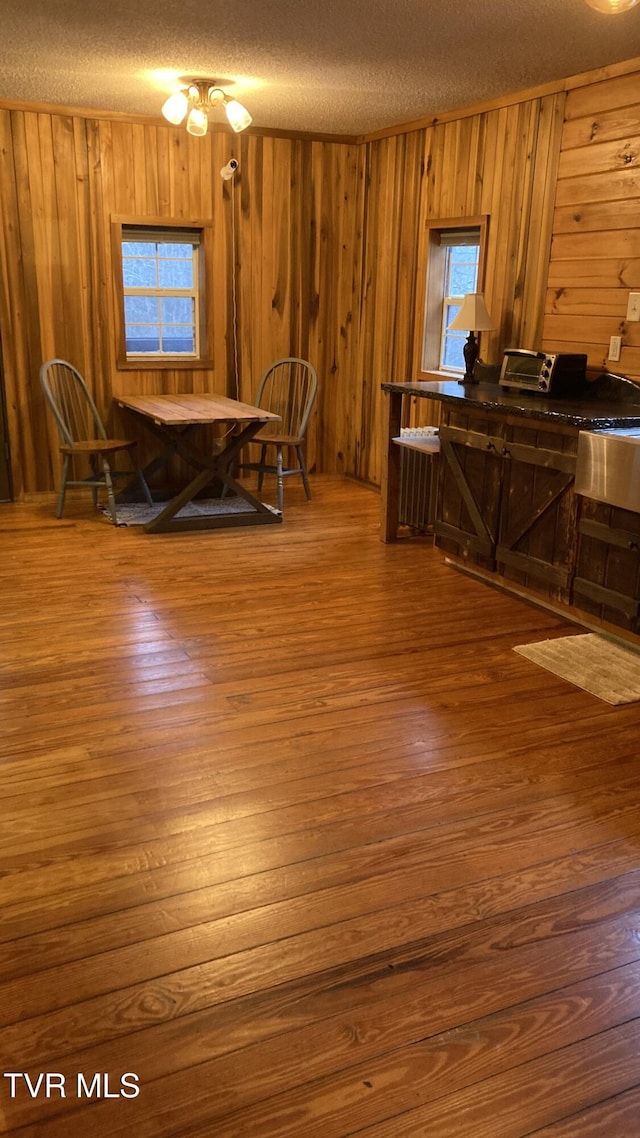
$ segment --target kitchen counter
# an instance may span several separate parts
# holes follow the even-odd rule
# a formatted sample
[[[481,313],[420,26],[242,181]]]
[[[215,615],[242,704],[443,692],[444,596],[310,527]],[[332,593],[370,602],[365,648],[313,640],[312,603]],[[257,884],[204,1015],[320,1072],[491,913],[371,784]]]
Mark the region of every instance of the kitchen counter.
[[[569,400],[501,388],[497,383],[466,385],[441,377],[425,381],[384,382],[386,424],[382,487],[381,540],[394,541],[398,536],[401,458],[397,439],[406,416],[402,409],[407,399],[425,398],[440,404],[440,456],[429,460],[438,481],[432,520],[436,544],[448,558],[509,591],[571,610],[636,633],[640,631],[640,516],[597,503],[575,491],[578,440],[583,432],[637,435],[640,424],[640,388],[627,379],[606,375],[584,385],[580,398]]]
[[[400,396],[406,395],[434,400],[453,406],[492,411],[576,427],[582,430],[605,430],[615,428],[640,427],[640,388],[638,388],[638,405],[594,398],[583,398],[571,401],[519,391],[507,391],[496,384],[463,385],[454,380],[387,382],[381,384],[383,391],[393,392]]]

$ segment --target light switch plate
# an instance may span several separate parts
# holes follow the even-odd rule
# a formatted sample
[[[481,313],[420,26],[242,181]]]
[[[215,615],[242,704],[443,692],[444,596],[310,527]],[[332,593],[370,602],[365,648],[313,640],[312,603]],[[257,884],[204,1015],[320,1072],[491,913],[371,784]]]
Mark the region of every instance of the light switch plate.
[[[640,321],[640,292],[630,292],[629,294],[626,318],[627,322]]]
[[[610,339],[608,359],[613,362],[617,362],[620,360],[621,344],[621,336],[612,336]]]

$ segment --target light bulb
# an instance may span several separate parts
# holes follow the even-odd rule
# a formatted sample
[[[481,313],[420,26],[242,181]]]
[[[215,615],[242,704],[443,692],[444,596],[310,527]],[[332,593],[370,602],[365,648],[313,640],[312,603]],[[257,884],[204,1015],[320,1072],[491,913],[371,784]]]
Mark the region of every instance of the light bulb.
[[[186,129],[191,135],[200,137],[206,135],[208,128],[208,120],[206,112],[200,107],[193,106],[187,118]]]
[[[234,99],[229,99],[225,101],[225,112],[230,125],[235,132],[239,132],[247,128],[252,123],[252,117],[243,105]]]
[[[640,0],[586,0],[587,4],[597,11],[607,14],[614,14],[628,11],[640,2]]]
[[[174,125],[179,125],[183,120],[187,112],[189,105],[189,101],[186,94],[182,91],[177,91],[167,99],[162,108],[162,114],[168,121]]]

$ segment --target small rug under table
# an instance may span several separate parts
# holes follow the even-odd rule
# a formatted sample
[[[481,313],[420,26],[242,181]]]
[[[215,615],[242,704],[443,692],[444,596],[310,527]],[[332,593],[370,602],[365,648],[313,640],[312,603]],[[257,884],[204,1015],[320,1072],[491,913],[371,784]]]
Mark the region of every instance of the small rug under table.
[[[187,503],[175,516],[179,518],[208,516],[237,513],[250,513],[255,512],[254,508],[242,498],[238,496],[219,499],[203,499]],[[118,526],[138,526],[146,525],[157,517],[167,505],[166,501],[149,505],[145,503],[121,504],[117,502],[117,512]],[[101,504],[100,508],[107,521],[111,524],[111,516],[107,506]]]

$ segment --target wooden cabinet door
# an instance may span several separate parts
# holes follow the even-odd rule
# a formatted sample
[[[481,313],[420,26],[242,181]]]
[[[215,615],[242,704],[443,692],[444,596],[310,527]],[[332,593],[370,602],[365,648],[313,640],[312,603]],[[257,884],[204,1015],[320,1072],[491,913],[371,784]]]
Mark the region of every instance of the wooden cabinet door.
[[[435,543],[445,551],[487,570],[496,570],[495,555],[499,521],[505,427],[503,421],[488,414],[448,411],[440,428],[440,468],[436,520],[434,525]]]
[[[569,601],[577,547],[577,501],[574,491],[577,438],[577,431],[555,432],[545,430],[535,423],[508,426],[504,450],[504,479],[496,554],[498,572],[506,579],[554,599]]]
[[[576,607],[603,620],[636,633],[640,632],[640,515],[583,497],[579,521],[579,540],[576,573],[574,580],[574,603]]]

